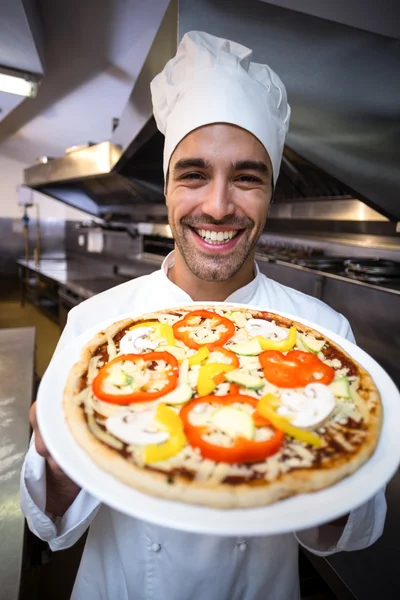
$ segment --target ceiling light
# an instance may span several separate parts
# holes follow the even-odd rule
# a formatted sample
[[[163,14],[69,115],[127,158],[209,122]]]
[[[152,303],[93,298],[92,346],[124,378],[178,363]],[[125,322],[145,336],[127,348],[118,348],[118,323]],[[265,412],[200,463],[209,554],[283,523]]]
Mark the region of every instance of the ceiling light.
[[[13,73],[12,75],[10,71],[1,70],[0,73],[0,92],[4,92],[27,97],[35,97],[37,93],[38,83],[33,77],[23,73],[19,74]]]

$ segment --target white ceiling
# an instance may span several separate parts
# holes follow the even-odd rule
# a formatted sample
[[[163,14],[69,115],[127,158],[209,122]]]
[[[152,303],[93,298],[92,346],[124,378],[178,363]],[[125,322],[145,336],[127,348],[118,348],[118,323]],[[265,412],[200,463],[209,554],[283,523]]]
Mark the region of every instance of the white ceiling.
[[[4,92],[0,92],[0,121],[8,115],[19,105],[25,100],[23,97],[17,95]]]
[[[0,155],[31,165],[39,155],[55,156],[62,154],[66,147],[91,141],[102,141],[111,138],[113,118],[120,116],[150,48],[169,1],[165,0],[73,0],[66,2],[55,2],[51,0],[40,0],[39,5],[43,28],[46,72],[36,98],[27,100],[19,106],[0,123]]]
[[[40,26],[40,22],[37,16],[37,11],[36,0],[1,0],[0,9],[0,66],[10,67],[36,74],[43,74],[43,67],[40,54],[42,49],[40,39],[41,35]]]

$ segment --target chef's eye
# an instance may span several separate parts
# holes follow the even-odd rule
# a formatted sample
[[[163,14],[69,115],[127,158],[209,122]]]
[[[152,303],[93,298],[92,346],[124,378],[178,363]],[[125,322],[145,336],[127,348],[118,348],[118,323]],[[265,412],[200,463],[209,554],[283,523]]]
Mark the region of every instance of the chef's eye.
[[[186,180],[198,180],[203,179],[205,178],[203,174],[199,172],[191,172],[181,176],[181,179]]]
[[[237,181],[245,183],[262,183],[262,182],[259,178],[252,175],[241,175],[237,177],[236,180]]]

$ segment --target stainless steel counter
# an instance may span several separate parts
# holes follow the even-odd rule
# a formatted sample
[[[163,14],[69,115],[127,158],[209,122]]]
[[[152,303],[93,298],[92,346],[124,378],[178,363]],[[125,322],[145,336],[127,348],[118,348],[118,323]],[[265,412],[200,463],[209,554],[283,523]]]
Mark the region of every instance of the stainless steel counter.
[[[34,261],[28,261],[21,259],[17,260],[17,264],[21,267],[53,281],[61,286],[70,290],[85,299],[119,284],[129,279],[150,273],[158,268],[158,265],[153,263],[139,260],[135,262],[132,261],[127,275],[122,274],[120,275],[114,273],[115,262],[94,260],[89,261],[73,259],[69,259],[59,260],[41,260],[37,266]]]
[[[100,278],[112,274],[112,266],[108,267],[100,262],[93,264],[93,262],[79,261],[72,259],[60,259],[62,260],[46,259],[42,260],[37,264],[31,260],[27,261],[23,259],[18,259],[17,264],[56,282],[65,286],[67,286],[77,280],[81,280],[86,277],[89,278]]]
[[[0,329],[0,583],[0,600],[18,600],[23,552],[25,520],[20,509],[19,494],[19,478],[24,456],[28,448],[30,433],[28,414],[32,398],[33,386],[35,339],[35,328],[30,328]]]

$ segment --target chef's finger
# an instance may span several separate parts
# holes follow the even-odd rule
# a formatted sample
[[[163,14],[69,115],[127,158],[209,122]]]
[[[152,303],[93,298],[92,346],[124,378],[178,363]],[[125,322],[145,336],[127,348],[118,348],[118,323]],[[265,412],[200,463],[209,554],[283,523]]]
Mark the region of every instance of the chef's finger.
[[[47,459],[51,456],[45,444],[38,428],[35,431],[35,445],[37,453],[41,456]]]
[[[35,431],[37,429],[38,425],[37,426],[36,409],[36,402],[35,402],[31,405],[29,413],[29,420],[33,430]]]
[[[62,475],[65,477],[65,473],[63,471],[49,454],[48,453],[46,459],[49,467],[51,471],[56,477]]]

